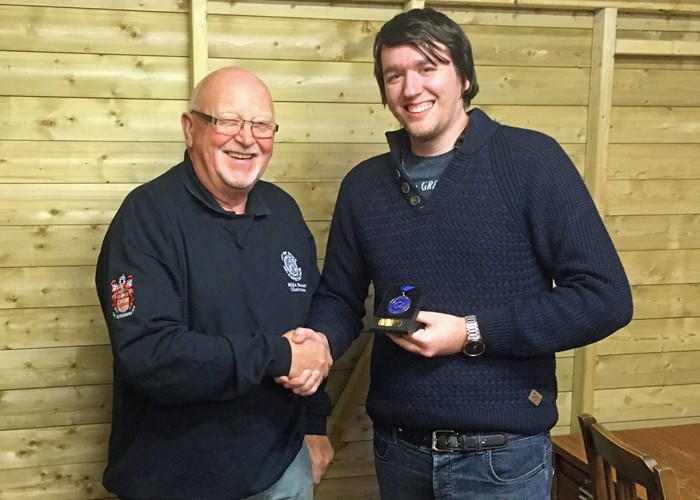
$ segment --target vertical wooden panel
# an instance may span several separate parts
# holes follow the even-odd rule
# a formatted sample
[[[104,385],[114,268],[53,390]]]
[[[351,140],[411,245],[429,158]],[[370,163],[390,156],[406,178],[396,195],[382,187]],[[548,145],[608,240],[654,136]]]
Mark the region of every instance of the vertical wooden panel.
[[[590,97],[588,113],[588,132],[584,178],[594,201],[601,214],[605,213],[607,157],[609,134],[614,58],[615,35],[617,10],[613,8],[607,8],[599,11],[594,15]],[[595,345],[590,345],[576,349],[574,357],[574,382],[572,400],[571,425],[573,430],[578,429],[577,416],[582,413],[592,411],[594,398],[595,380],[595,364],[596,360]]]
[[[410,0],[404,3],[404,12],[411,11],[409,10],[416,9],[423,9],[425,6],[425,1],[423,0]]]
[[[198,82],[205,77],[208,72],[208,44],[207,35],[208,31],[207,24],[207,0],[190,0],[190,14],[189,18],[190,36],[190,66],[191,88],[194,88]]]
[[[594,18],[591,77],[588,117],[588,131],[584,179],[601,214],[605,213],[606,192],[605,188],[612,99],[615,34],[617,9],[607,8],[597,12]]]

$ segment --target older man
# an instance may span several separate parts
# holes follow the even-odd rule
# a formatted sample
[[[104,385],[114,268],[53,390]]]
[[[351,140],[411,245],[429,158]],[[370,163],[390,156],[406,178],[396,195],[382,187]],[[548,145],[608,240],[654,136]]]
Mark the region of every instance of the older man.
[[[207,76],[194,91],[189,111],[181,118],[187,149],[184,161],[156,179],[134,190],[125,200],[109,228],[101,250],[96,275],[97,290],[111,338],[114,357],[114,405],[108,464],[102,481],[108,490],[128,500],[206,500],[312,498],[312,467],[304,436],[311,449],[317,480],[333,454],[325,435],[325,420],[331,405],[322,390],[312,397],[332,363],[325,337],[307,331],[308,340],[299,344],[290,341],[307,317],[311,297],[319,279],[314,241],[294,200],[279,188],[260,180],[271,157],[276,126],[271,95],[262,81],[242,68],[223,68]],[[293,377],[302,381],[291,392],[275,381]]]

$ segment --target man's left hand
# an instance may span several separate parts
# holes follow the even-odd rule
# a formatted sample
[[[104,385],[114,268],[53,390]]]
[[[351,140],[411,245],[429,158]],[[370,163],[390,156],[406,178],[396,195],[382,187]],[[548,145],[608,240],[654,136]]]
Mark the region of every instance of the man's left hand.
[[[314,484],[319,484],[322,476],[326,471],[330,465],[334,455],[334,451],[330,442],[326,435],[305,435],[305,441],[309,451],[312,467]]]
[[[466,326],[464,317],[429,311],[420,311],[415,321],[426,324],[424,328],[417,331],[411,335],[387,334],[394,342],[407,351],[427,357],[441,356],[460,353],[467,337]]]

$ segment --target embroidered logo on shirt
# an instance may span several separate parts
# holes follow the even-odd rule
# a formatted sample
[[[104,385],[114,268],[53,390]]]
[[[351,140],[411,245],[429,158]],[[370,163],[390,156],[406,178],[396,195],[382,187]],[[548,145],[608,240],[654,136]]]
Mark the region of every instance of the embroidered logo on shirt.
[[[135,309],[134,302],[133,276],[129,274],[128,279],[123,273],[118,280],[111,280],[112,299],[113,317],[117,319],[123,318],[132,315]]]
[[[292,292],[306,292],[306,284],[299,283],[302,277],[302,269],[298,266],[296,258],[290,252],[284,251],[281,255],[285,271],[293,282],[286,283]]]

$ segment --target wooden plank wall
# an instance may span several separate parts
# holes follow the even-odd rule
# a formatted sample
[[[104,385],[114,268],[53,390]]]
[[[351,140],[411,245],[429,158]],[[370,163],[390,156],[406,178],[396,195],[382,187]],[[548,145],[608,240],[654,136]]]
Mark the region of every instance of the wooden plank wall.
[[[94,264],[107,226],[125,195],[135,186],[160,174],[181,158],[183,147],[178,120],[188,98],[188,59],[187,12],[174,1],[122,1],[118,11],[101,8],[72,8],[71,3],[37,2],[27,5],[0,1],[0,163],[0,497],[4,500],[36,499],[67,500],[105,498],[110,496],[101,485],[111,413],[112,356],[94,288]]]
[[[632,323],[598,345],[594,414],[610,428],[624,428],[700,422],[700,284],[700,57],[629,56],[617,55],[615,60],[607,185],[608,198],[606,223],[618,249],[632,286],[636,312]],[[700,49],[700,17],[662,17],[622,14],[618,16],[617,45],[660,41],[689,43]]]
[[[93,286],[94,264],[106,227],[127,192],[179,162],[184,148],[178,117],[186,108],[189,90],[188,4],[178,0],[79,0],[0,0],[0,265],[0,500],[64,500],[109,498],[99,482],[106,454],[111,406],[111,352]],[[698,168],[700,133],[697,57],[671,61],[627,58],[616,63],[608,188],[608,223],[633,284],[637,309],[634,324],[600,345],[595,411],[603,421],[631,427],[637,419],[653,424],[700,417],[698,358],[698,247]],[[281,126],[266,177],[294,195],[315,235],[321,260],[339,181],[357,161],[386,150],[382,133],[397,126],[391,114],[381,106],[372,71],[371,47],[376,30],[403,8],[400,4],[349,3],[345,5],[209,1],[207,19],[209,70],[235,63],[258,73],[270,86]],[[443,10],[464,27],[473,45],[481,91],[474,103],[504,123],[537,129],[556,137],[583,173],[586,143],[593,13],[475,8],[470,6]],[[336,461],[317,491],[317,499],[376,498],[371,445],[371,425],[361,404],[347,414]],[[620,36],[695,40],[699,19],[619,16]],[[558,359],[560,424],[556,433],[568,433],[572,395],[573,353],[562,353]],[[336,403],[370,337],[366,333],[334,367],[327,388]]]

